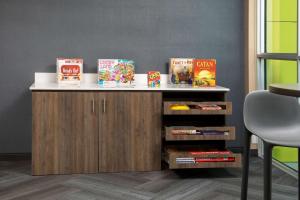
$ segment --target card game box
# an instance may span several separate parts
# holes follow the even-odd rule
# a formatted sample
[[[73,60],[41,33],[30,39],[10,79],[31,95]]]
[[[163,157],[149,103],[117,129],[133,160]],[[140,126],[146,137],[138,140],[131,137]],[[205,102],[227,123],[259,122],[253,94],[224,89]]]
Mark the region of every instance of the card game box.
[[[160,87],[160,72],[158,71],[149,71],[147,75],[148,75],[148,87]]]

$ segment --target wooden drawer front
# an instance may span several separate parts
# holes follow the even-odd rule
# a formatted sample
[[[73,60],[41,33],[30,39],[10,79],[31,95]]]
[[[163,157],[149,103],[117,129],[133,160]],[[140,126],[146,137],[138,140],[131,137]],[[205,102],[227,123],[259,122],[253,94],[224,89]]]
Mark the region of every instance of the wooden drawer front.
[[[181,102],[183,101],[177,102],[165,101],[164,104],[164,115],[231,115],[232,113],[232,103],[230,102]],[[194,107],[198,105],[198,104],[215,105],[222,107],[222,110],[203,110],[195,108],[192,107]],[[169,108],[173,105],[187,105],[193,108],[189,109],[191,110],[171,110],[171,108]]]
[[[203,127],[185,126],[180,126],[176,127],[165,127],[165,140],[168,141],[182,141],[205,140],[235,140],[235,127]],[[177,135],[172,133],[172,130],[197,130],[206,130],[227,131],[228,133],[228,135]]]
[[[176,158],[192,157],[196,157],[189,152],[187,151],[179,151],[173,149],[169,149],[167,150],[166,150],[164,159],[169,165],[169,169],[180,169],[199,168],[237,168],[241,167],[241,154],[232,153],[230,156],[235,158],[235,161],[231,162],[211,162],[191,163],[176,163]],[[205,156],[200,156],[203,157],[207,157]]]

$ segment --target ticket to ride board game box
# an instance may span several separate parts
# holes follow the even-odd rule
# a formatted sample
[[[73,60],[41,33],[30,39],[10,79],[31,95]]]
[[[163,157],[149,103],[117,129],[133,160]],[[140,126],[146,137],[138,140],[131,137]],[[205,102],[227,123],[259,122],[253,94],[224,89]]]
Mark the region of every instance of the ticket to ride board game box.
[[[193,71],[193,58],[170,58],[169,65],[169,75],[170,83],[177,84],[192,84],[192,80],[193,76],[192,77]]]
[[[107,87],[125,86],[129,86],[133,85],[135,72],[134,61],[125,59],[98,59],[98,83],[100,86]]]
[[[83,59],[79,58],[57,58],[57,79],[59,84],[68,84],[66,85],[72,84],[79,85],[82,78],[83,66]]]
[[[215,87],[216,85],[216,60],[214,59],[195,59],[194,61],[193,84],[194,87]]]
[[[148,74],[148,87],[160,87],[160,72],[158,71],[149,71]]]

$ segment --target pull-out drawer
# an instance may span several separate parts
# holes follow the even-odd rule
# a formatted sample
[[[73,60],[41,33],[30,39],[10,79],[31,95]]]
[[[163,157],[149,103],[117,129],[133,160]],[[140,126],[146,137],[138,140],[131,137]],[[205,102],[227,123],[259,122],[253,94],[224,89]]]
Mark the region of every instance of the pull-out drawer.
[[[235,140],[235,127],[205,127],[185,126],[173,126],[169,127],[165,127],[165,140],[168,141],[186,141],[205,140]]]
[[[164,156],[164,160],[168,163],[170,169],[177,169],[200,168],[237,168],[241,167],[241,154],[237,154],[226,150],[220,150],[219,154],[215,151],[208,152],[202,149],[201,150],[189,149],[166,148]]]
[[[173,101],[165,101],[164,104],[164,115],[231,115],[232,113],[232,103],[230,102],[203,102]],[[178,108],[178,107],[182,107],[183,108]]]

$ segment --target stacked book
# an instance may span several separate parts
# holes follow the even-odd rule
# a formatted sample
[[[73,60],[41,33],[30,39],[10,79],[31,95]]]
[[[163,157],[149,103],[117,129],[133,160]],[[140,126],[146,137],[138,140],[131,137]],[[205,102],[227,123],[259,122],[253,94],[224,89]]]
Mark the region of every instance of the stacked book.
[[[176,158],[176,163],[179,164],[187,164],[196,163],[215,162],[234,162],[235,160],[235,158],[230,151],[194,151],[189,153],[192,156],[186,157],[180,157]]]
[[[205,110],[212,111],[222,110],[222,107],[218,105],[214,104],[199,104],[195,107],[201,110]]]
[[[177,104],[171,105],[170,108],[172,110],[185,110],[196,109],[208,111],[217,111],[222,110],[222,107],[216,104],[210,104],[200,103],[196,105],[192,105],[180,104],[182,105]]]
[[[229,135],[229,131],[210,130],[206,130],[190,129],[175,129],[170,132],[174,135],[202,135],[207,136],[216,135],[227,136]]]
[[[191,155],[195,156],[195,161],[196,163],[207,162],[233,162],[235,161],[235,157],[233,157],[231,152],[229,151],[220,151],[217,150],[213,151],[195,151],[191,152],[190,151]]]
[[[176,158],[176,163],[179,164],[184,164],[195,163],[195,158],[191,157],[178,157],[180,158]]]

